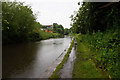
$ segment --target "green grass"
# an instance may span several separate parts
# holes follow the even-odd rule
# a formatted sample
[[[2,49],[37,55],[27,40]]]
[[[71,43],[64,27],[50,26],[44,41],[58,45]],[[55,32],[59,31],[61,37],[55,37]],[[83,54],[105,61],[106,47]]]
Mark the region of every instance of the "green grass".
[[[45,40],[46,39],[59,37],[60,34],[58,33],[53,33],[43,32],[41,31],[40,33],[41,39]]]
[[[80,42],[81,38],[80,37],[78,38],[77,36],[77,43],[78,41],[77,49],[76,62],[75,60],[73,72],[72,75],[73,73],[73,78],[107,78],[107,75],[104,74],[104,72],[100,71],[97,69],[93,59],[95,57],[95,53],[88,48],[87,46],[88,45],[82,42]]]
[[[29,41],[38,41],[47,39],[51,38],[55,38],[60,37],[60,34],[58,33],[52,33],[40,31],[36,32],[34,32],[29,34]]]
[[[56,69],[50,77],[50,79],[56,78],[60,78],[60,74],[59,73],[60,69],[62,69],[64,64],[67,60],[69,56],[69,54],[71,51],[74,44],[74,38],[73,41],[72,41],[70,46],[67,52],[62,61],[56,68]]]

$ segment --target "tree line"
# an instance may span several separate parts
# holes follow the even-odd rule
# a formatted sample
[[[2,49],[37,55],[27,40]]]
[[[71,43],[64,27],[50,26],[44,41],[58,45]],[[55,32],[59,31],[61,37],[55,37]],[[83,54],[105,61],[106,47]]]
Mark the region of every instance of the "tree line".
[[[78,8],[80,9],[76,12],[74,13],[76,14],[71,15],[71,19],[73,23],[71,24],[72,26],[73,32],[76,33],[80,33],[80,32],[84,34],[86,33],[90,33],[97,32],[99,29],[102,33],[103,32],[109,29],[119,29],[120,27],[117,26],[120,26],[120,14],[119,16],[120,12],[120,2],[116,3],[109,3],[101,2],[103,3],[93,2],[95,3],[91,2],[92,3],[88,2],[89,3],[85,2],[84,2],[81,8]],[[108,4],[112,4],[108,6],[107,6]],[[79,5],[81,4],[79,3],[78,3]]]
[[[3,43],[10,43],[19,42],[28,41],[29,39],[30,34],[36,30],[37,30],[38,27],[41,26],[36,20],[36,17],[33,15],[33,11],[32,11],[30,6],[24,6],[23,3],[19,2],[2,2],[2,29],[3,39]]]
[[[36,15],[34,15],[32,10],[31,7],[32,6],[25,6],[23,2],[19,2],[13,1],[15,2],[2,2],[2,34],[3,44],[16,43],[26,42],[33,41],[37,41],[43,39],[53,38],[56,37],[60,37],[64,35],[64,27],[61,25],[56,24],[58,23],[53,24],[53,29],[50,29],[55,33],[46,33],[40,29],[44,27],[41,24],[35,20],[37,19]]]
[[[58,32],[59,33],[63,36],[65,35],[69,35],[71,33],[71,29],[65,28],[64,30],[64,27],[60,24],[59,26],[57,23],[53,23],[53,31],[54,33]]]
[[[92,55],[92,59],[94,59],[96,66],[101,66],[97,68],[99,68],[108,73],[110,79],[111,78],[120,78],[120,2],[109,2],[111,3],[105,2],[100,3],[96,2],[83,2],[82,8],[81,6],[78,11],[77,11],[72,15],[71,16],[72,25],[71,23],[72,32],[75,34],[77,34],[77,38],[80,42],[80,43],[82,42],[88,46],[93,52],[94,50],[96,54]],[[80,3],[77,4],[80,5]]]

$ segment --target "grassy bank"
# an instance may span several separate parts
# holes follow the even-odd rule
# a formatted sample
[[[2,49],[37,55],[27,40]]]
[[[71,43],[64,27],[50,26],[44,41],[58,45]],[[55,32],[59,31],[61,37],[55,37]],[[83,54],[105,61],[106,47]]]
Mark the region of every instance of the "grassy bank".
[[[87,46],[87,45],[82,42],[81,43],[79,38],[77,38],[77,43],[78,41],[77,45],[78,43],[77,48],[77,52],[78,52],[76,56],[76,62],[74,64],[73,74],[73,78],[104,78],[104,77],[101,71],[98,71],[95,64],[93,60],[92,61],[93,54],[96,54],[90,50]]]
[[[50,79],[55,78],[60,78],[60,73],[59,75],[60,68],[61,70],[64,64],[67,60],[69,56],[69,54],[71,51],[74,44],[74,39],[73,39],[69,48],[67,52],[62,61],[56,68],[56,69],[50,77]]]
[[[27,35],[17,35],[13,36],[13,39],[4,38],[3,41],[3,45],[13,44],[22,43],[32,42],[37,41],[43,40],[51,38],[57,38],[62,36],[58,33],[54,33],[44,32],[40,30],[41,31],[32,32]]]
[[[120,70],[119,63],[120,65],[119,59],[120,61],[119,55],[119,51],[118,51],[120,47],[119,37],[120,37],[118,33],[120,32],[116,31],[112,32],[112,29],[111,31],[107,31],[103,33],[102,32],[98,32],[94,34],[94,32],[92,35],[86,34],[87,35],[78,34],[77,37],[76,35],[78,44],[77,48],[77,52],[78,52],[75,64],[74,63],[73,78],[109,78],[107,77],[112,78],[119,78],[120,71],[118,70]]]
[[[52,33],[40,31],[38,32],[34,32],[29,35],[29,41],[36,41],[43,40],[51,38],[55,38],[60,37],[60,34],[58,33]]]

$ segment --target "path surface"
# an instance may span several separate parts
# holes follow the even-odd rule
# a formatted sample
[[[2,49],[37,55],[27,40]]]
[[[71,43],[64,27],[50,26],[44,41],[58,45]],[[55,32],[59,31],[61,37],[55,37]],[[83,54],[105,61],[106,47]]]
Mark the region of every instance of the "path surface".
[[[60,74],[61,78],[72,78],[72,74],[74,62],[76,57],[75,54],[75,48],[73,47],[70,54],[66,63],[64,64],[63,69],[60,70],[61,76]]]

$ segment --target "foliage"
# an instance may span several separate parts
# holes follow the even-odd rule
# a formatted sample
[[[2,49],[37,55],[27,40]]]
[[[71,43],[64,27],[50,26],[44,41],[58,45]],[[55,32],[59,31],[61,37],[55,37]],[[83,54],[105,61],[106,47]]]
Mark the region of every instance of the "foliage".
[[[92,3],[88,2],[84,2],[82,6],[83,7],[80,7],[78,11],[73,15],[71,15],[71,20],[73,21],[71,25],[72,25],[72,31],[75,33],[79,33],[78,39],[83,42],[87,44],[91,50],[96,51],[96,65],[102,66],[101,67],[101,69],[107,72],[109,72],[110,76],[112,76],[114,78],[120,78],[119,76],[120,72],[120,55],[119,51],[120,47],[120,36],[119,32],[120,28],[120,10],[120,2],[116,3],[108,3],[102,2],[104,3],[98,3],[94,2]]]
[[[96,65],[99,66],[97,65],[103,66],[100,68],[107,72],[109,72],[109,76],[110,75],[114,78],[120,78],[119,73],[120,75],[120,60],[119,62],[120,58],[120,51],[119,53],[120,45],[120,36],[118,31],[114,31],[116,32],[110,30],[110,31],[105,32],[104,34],[101,32],[93,33],[92,35],[86,34],[88,35],[82,35],[78,34],[80,35],[78,36],[83,38],[79,41],[81,41],[88,44],[89,48],[93,51],[96,51],[95,57],[96,63],[97,61]]]
[[[41,32],[39,33],[42,38],[42,40],[52,38],[60,37],[60,34],[58,33],[51,33]]]
[[[70,33],[70,29],[66,28],[64,30],[64,34],[67,35]]]
[[[53,30],[55,33],[59,33],[63,35],[64,33],[64,29],[62,25],[58,25],[57,23],[53,23]]]
[[[53,31],[53,29],[52,28],[48,28],[48,31]]]
[[[93,59],[95,52],[90,50],[86,43],[83,41],[82,42],[82,37],[81,36],[83,35],[76,35],[77,44],[77,48],[76,61],[75,61],[73,70],[72,75],[73,78],[106,78],[109,76],[105,75],[105,71],[104,74],[103,76],[103,72],[98,70],[96,67],[96,66]]]
[[[71,15],[71,20],[74,22],[70,25],[72,25],[73,32],[76,33],[81,33],[85,34],[86,33],[90,33],[97,32],[99,30],[102,32],[106,31],[108,29],[118,29],[120,25],[119,22],[120,24],[120,19],[119,21],[120,15],[119,16],[120,12],[119,9],[120,9],[119,5],[120,7],[120,3],[111,3],[113,4],[107,7],[103,8],[102,7],[109,4],[107,3],[94,3],[96,2],[92,3],[86,2],[87,3],[83,3],[82,7],[80,7],[78,11],[73,15]]]
[[[32,32],[29,36],[29,41],[38,41],[47,39],[51,38],[55,38],[60,37],[60,34],[58,33],[47,33],[43,31],[38,31],[40,32]]]
[[[57,23],[53,23],[53,31],[56,32],[58,25]]]
[[[24,3],[20,2],[15,2],[15,1],[13,2],[2,2],[2,29],[3,39],[2,37],[3,41],[3,44],[18,43],[32,41],[37,41],[39,40],[51,38],[57,37],[60,35],[57,33],[47,33],[43,32],[40,30],[42,27],[42,25],[38,22],[36,20],[35,14],[34,16],[32,10],[30,6],[25,6]]]
[[[23,41],[27,41],[28,40],[28,36],[29,34],[33,29],[34,28],[33,25],[35,21],[35,18],[33,14],[31,13],[33,13],[30,7],[26,6],[23,6],[23,3],[13,2],[3,2],[2,5],[2,25],[3,39],[3,43],[15,42],[15,41],[19,42]]]

